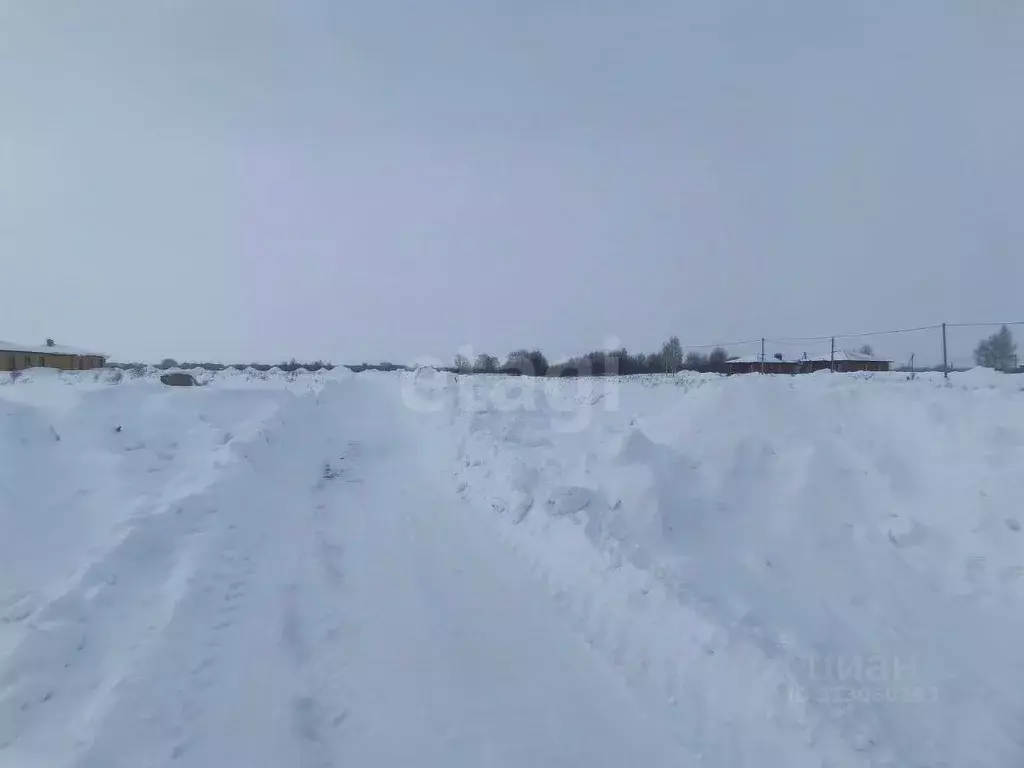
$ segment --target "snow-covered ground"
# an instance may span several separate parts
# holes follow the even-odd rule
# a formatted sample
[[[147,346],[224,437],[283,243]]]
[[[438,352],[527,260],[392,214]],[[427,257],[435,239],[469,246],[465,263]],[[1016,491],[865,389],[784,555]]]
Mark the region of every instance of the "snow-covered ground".
[[[14,381],[0,373],[0,766],[18,768],[177,766],[652,766],[1020,766],[1024,760],[1024,379],[978,371],[942,376],[862,375],[644,377],[619,380],[538,380],[430,373],[204,374],[202,388],[167,389],[149,371],[140,376],[30,371]]]

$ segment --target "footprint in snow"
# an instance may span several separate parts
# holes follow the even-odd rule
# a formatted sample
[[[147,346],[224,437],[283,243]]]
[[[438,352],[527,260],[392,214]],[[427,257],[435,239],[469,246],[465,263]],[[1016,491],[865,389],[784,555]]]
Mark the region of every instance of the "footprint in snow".
[[[31,616],[39,606],[40,601],[37,595],[33,593],[15,593],[4,598],[0,598],[0,623],[17,623],[23,621]]]

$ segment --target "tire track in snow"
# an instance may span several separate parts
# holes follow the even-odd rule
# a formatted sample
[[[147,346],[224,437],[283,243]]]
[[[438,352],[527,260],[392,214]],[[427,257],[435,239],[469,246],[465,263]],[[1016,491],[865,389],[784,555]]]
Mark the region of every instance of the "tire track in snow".
[[[202,702],[205,694],[217,686],[221,677],[225,656],[230,653],[230,635],[237,623],[239,613],[244,609],[255,567],[252,556],[239,544],[237,525],[229,523],[222,546],[218,550],[218,555],[212,577],[199,589],[198,602],[201,607],[198,613],[212,617],[212,625],[202,627],[194,644],[183,644],[179,647],[191,650],[183,684],[176,689],[177,695],[171,712],[164,715],[174,725],[169,729],[174,741],[168,752],[170,760],[176,762],[186,757],[193,745],[193,735],[202,717]],[[161,719],[159,713],[154,713],[154,720]]]
[[[419,454],[435,447],[418,412],[406,408],[397,388],[378,378],[362,380],[358,407],[347,426],[364,439],[366,483],[337,522],[346,542],[344,612],[353,629],[341,637],[338,653],[346,662],[344,678],[352,713],[345,727],[345,759],[352,765],[518,766],[522,765],[653,766],[685,765],[694,754],[636,706],[624,682],[564,624],[544,587],[482,521],[467,519],[462,506],[434,487],[433,466],[426,470]]]
[[[306,620],[300,610],[301,588],[298,584],[290,584],[284,590],[282,611],[282,642],[292,664],[298,684],[291,698],[290,713],[292,733],[298,743],[299,765],[305,768],[329,768],[333,763],[324,735],[324,706],[318,697],[308,668],[313,652],[307,633]]]
[[[218,764],[257,766],[296,765],[305,768],[331,768],[339,751],[339,728],[346,716],[332,666],[330,646],[340,631],[334,596],[341,581],[340,552],[329,539],[334,489],[344,487],[324,478],[314,456],[334,456],[333,441],[327,429],[312,435],[308,424],[322,422],[331,410],[309,401],[292,415],[254,471],[251,485],[229,501],[233,514],[223,562],[246,564],[241,573],[220,567],[201,589],[222,599],[197,600],[194,607],[183,612],[178,635],[168,641],[168,655],[184,651],[191,661],[180,664],[188,681],[173,740],[161,764],[196,767]],[[214,644],[219,651],[208,655],[203,649]]]
[[[349,442],[345,453],[337,457],[330,456],[324,460],[321,475],[314,489],[314,502],[308,528],[311,538],[312,557],[303,557],[300,562],[314,566],[306,569],[303,580],[291,583],[284,589],[282,611],[282,641],[295,670],[298,686],[291,702],[291,720],[293,732],[299,744],[299,764],[305,768],[333,768],[341,746],[338,730],[348,717],[348,711],[338,705],[345,698],[339,688],[340,675],[337,666],[338,642],[342,633],[338,591],[343,585],[342,548],[332,531],[338,506],[344,499],[344,486],[359,482],[353,475],[354,465],[350,457],[360,457],[359,442]]]
[[[271,638],[265,606],[271,603],[280,577],[275,546],[290,539],[279,524],[284,519],[271,513],[274,507],[285,508],[289,495],[309,498],[311,483],[301,486],[311,472],[297,471],[305,459],[299,448],[314,397],[298,398],[287,407],[278,429],[245,449],[248,459],[196,500],[196,515],[153,516],[146,524],[181,518],[177,528],[159,528],[148,534],[180,567],[169,584],[159,557],[137,557],[153,572],[151,579],[121,578],[109,615],[88,605],[79,611],[84,620],[103,631],[102,642],[95,643],[110,657],[127,647],[140,649],[134,662],[114,675],[104,664],[90,664],[102,687],[84,679],[79,688],[94,688],[103,694],[102,707],[78,705],[79,739],[55,739],[54,723],[65,720],[52,714],[40,719],[37,739],[17,721],[18,751],[10,751],[14,764],[100,768],[145,765],[199,766],[237,763],[223,756],[233,750],[225,741],[236,725],[218,730],[218,723],[235,717],[231,700],[260,680],[260,638]],[[151,601],[157,586],[175,586],[174,601],[166,605],[162,621],[139,631],[139,606]],[[269,674],[267,688],[284,690],[291,677]],[[271,764],[294,764],[287,749],[276,761],[270,748]],[[181,528],[195,545],[185,549],[181,536],[166,535]],[[39,652],[54,665],[62,657],[51,648]],[[285,721],[284,704],[279,719],[273,706],[262,715]],[[266,742],[254,739],[254,755]],[[276,740],[273,728],[267,728],[267,740]],[[295,713],[306,713],[307,705],[296,705]],[[289,567],[302,558],[285,557]],[[327,765],[307,760],[304,765]],[[98,596],[113,590],[99,589]]]

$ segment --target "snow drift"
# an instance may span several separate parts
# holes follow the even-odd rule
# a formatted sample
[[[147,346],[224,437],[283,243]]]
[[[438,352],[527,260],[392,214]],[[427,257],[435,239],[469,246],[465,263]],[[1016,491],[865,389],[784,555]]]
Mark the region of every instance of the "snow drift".
[[[1018,684],[1024,671],[1024,539],[1020,501],[1024,496],[1024,398],[1019,378],[976,371],[950,378],[890,375],[774,377],[648,377],[624,383],[545,382],[510,406],[502,384],[478,379],[452,382],[440,422],[450,437],[455,489],[477,508],[492,511],[500,532],[537,567],[583,633],[629,675],[648,702],[671,701],[684,738],[700,742],[712,765],[797,764],[809,758],[795,743],[825,755],[856,754],[872,765],[1009,765],[1021,758],[1024,697]],[[571,425],[552,401],[577,402]]]

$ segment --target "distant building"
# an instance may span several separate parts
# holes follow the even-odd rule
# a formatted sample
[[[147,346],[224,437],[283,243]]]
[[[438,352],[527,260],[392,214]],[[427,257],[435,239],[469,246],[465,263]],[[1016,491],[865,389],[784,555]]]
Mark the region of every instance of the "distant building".
[[[873,372],[886,372],[890,370],[892,361],[879,358],[878,356],[855,351],[837,350],[833,356],[829,354],[810,358],[803,362],[811,364],[808,372],[823,370],[829,370],[834,358],[834,371],[839,372],[868,371]]]
[[[725,366],[727,374],[749,373],[760,372],[776,374],[793,374],[801,372],[801,361],[783,360],[766,355],[762,361],[761,355],[750,355],[726,361]]]
[[[804,357],[796,359],[786,359],[779,356],[765,356],[763,363],[760,355],[753,355],[730,360],[725,363],[727,373],[732,374],[762,372],[776,374],[800,374],[833,369],[837,372],[870,371],[879,372],[890,371],[891,361],[859,352],[836,350],[834,357],[830,354],[812,357]]]
[[[37,346],[0,341],[0,371],[17,371],[34,367],[46,367],[64,370],[87,370],[103,367],[106,361],[106,354],[55,344],[52,339],[47,339],[45,345]]]

